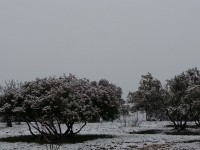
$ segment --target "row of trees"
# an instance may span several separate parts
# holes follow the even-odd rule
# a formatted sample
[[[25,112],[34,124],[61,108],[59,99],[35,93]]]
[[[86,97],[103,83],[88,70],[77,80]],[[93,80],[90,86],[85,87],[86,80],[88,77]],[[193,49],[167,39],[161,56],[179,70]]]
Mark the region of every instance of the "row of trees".
[[[153,117],[156,117],[158,119],[168,119],[174,123],[175,129],[182,130],[186,129],[188,121],[194,121],[200,127],[200,73],[197,68],[193,68],[175,76],[171,79],[166,81],[166,83],[163,87],[159,80],[155,78],[149,73],[146,75],[142,75],[142,78],[139,84],[138,90],[134,92],[130,92],[128,96],[128,102],[131,104],[134,111],[141,110],[145,111],[147,115],[147,120],[149,120]]]
[[[121,88],[111,83],[107,80],[103,79],[97,82],[86,79],[80,79],[75,76],[70,74],[69,76],[64,75],[58,78],[54,77],[39,79],[22,83],[18,83],[13,81],[8,82],[4,87],[1,87],[0,104],[0,114],[7,123],[7,126],[12,126],[12,121],[25,122],[27,125],[31,134],[36,137],[37,136],[33,130],[37,130],[45,139],[49,140],[58,139],[64,136],[68,136],[80,132],[87,122],[95,122],[101,119],[108,121],[116,119],[121,115],[128,115],[129,105],[124,105],[125,102],[122,98],[122,92]],[[143,75],[137,91],[128,93],[127,102],[131,105],[133,111],[145,111],[147,115],[147,120],[154,118],[162,120],[168,119],[173,122],[176,129],[183,130],[187,128],[187,122],[192,120],[200,127],[200,71],[196,68],[192,68],[166,81],[164,87],[159,80],[155,78],[149,73],[147,75]],[[83,122],[82,126],[78,129],[74,130],[74,124],[78,122]]]
[[[98,82],[94,81],[90,81],[87,79],[79,79],[73,75],[68,76],[64,75],[58,78],[54,77],[39,79],[32,81],[22,83],[18,83],[11,81],[1,88],[0,103],[0,113],[2,117],[6,120],[8,126],[12,126],[11,121],[15,120],[25,122],[28,126],[30,132],[33,136],[37,136],[33,130],[37,130],[43,137],[49,141],[73,134],[77,133],[85,126],[87,121],[97,121],[101,118],[105,120],[113,120],[119,117],[120,113],[121,106],[123,102],[122,95],[122,89],[106,80],[103,79]],[[78,130],[74,131],[73,125],[77,122],[81,122],[84,124]]]

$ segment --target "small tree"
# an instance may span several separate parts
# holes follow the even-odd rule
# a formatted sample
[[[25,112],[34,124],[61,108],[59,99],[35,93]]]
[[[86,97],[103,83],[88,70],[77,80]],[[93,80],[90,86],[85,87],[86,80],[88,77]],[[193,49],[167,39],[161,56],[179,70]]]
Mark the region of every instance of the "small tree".
[[[200,85],[193,85],[195,86],[191,86],[187,91],[187,94],[185,98],[186,103],[190,104],[191,108],[191,112],[190,116],[189,116],[191,120],[194,120],[196,125],[199,127],[200,127]]]
[[[129,112],[130,114],[130,105],[125,104],[121,106],[121,115],[124,122],[124,126],[126,126],[127,121],[127,117],[130,116]]]
[[[14,82],[12,79],[11,81],[7,82],[4,83],[7,84],[3,87],[0,87],[1,91],[0,104],[0,113],[2,117],[3,117],[7,124],[7,127],[12,127],[12,121],[13,117],[17,118],[18,117],[14,115],[13,109],[20,103],[21,103],[20,98],[20,89],[21,83]],[[18,96],[18,100],[17,98]]]
[[[104,120],[108,121],[112,121],[120,117],[120,110],[122,98],[122,92],[121,88],[115,85],[108,82],[110,81],[103,79],[101,80],[100,80],[96,87],[97,87],[97,97],[93,99],[94,104],[99,110],[99,117],[100,117]]]
[[[128,97],[128,101],[132,106],[132,110],[137,111],[141,110],[146,112],[146,120],[150,120],[153,114],[155,114],[157,118],[160,118],[159,115],[162,114],[163,104],[163,96],[162,98],[163,89],[160,81],[155,78],[149,73],[146,75],[142,75],[142,79],[140,81],[138,89],[136,92],[129,92]]]
[[[194,120],[197,125],[200,126],[200,74],[199,70],[195,67],[196,68],[189,69],[185,72],[189,81],[189,86],[186,92],[187,92],[186,101],[187,104],[188,102],[191,106],[192,111],[191,116],[192,120]]]

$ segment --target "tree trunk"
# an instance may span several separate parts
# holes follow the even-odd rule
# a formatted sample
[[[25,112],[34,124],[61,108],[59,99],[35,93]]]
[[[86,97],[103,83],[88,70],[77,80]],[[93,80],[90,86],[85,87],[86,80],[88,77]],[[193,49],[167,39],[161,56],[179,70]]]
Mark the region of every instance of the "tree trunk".
[[[11,117],[7,116],[6,115],[5,121],[6,119],[7,127],[12,127]]]

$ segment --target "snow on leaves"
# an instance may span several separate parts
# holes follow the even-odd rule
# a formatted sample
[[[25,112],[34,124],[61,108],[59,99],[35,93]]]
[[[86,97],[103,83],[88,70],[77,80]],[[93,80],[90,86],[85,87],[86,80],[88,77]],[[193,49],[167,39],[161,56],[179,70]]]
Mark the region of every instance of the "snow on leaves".
[[[73,126],[75,122],[84,122],[97,120],[101,117],[108,120],[111,119],[115,119],[119,115],[119,111],[121,96],[122,94],[121,89],[113,84],[111,84],[106,80],[100,80],[98,84],[96,81],[91,82],[87,79],[79,79],[74,76],[70,74],[69,76],[64,75],[58,78],[54,77],[40,79],[38,78],[33,81],[29,81],[22,84],[17,89],[13,81],[12,87],[7,87],[4,91],[1,98],[1,102],[2,104],[0,110],[6,115],[10,117],[17,117],[21,120],[26,122],[32,135],[36,135],[32,132],[32,128],[36,129],[40,133],[49,139],[49,136],[55,138],[71,134],[78,133],[82,128],[77,131],[73,131]],[[62,130],[61,123],[63,123],[67,126],[66,130]]]

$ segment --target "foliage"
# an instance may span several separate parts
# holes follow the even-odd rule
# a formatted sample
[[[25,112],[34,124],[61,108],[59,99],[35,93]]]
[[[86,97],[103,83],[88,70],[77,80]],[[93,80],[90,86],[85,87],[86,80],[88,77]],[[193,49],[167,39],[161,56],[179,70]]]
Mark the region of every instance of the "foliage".
[[[163,107],[163,98],[162,96],[163,92],[164,92],[160,81],[155,78],[149,73],[146,75],[142,75],[142,79],[140,81],[138,89],[136,92],[129,92],[128,97],[128,102],[133,105],[132,110],[135,111],[139,111],[137,110],[145,111],[147,115],[147,120],[148,120],[153,116],[151,115],[156,114],[158,118],[162,117],[157,115],[162,114],[161,111]]]
[[[77,79],[75,76],[71,75],[68,77],[65,76],[58,78],[53,77],[41,79],[36,79],[35,81],[25,82],[21,89],[21,93],[23,97],[23,102],[21,107],[15,107],[15,113],[19,115],[27,124],[32,135],[36,135],[32,132],[32,128],[36,129],[42,135],[49,140],[51,140],[72,134],[76,134],[86,125],[86,121],[92,118],[97,112],[97,108],[93,104],[90,97],[86,93],[90,91],[90,84],[88,80],[84,79]],[[75,122],[84,122],[83,126],[77,131],[73,131],[73,126]],[[66,130],[63,131],[61,125],[64,123],[66,126]]]
[[[110,121],[111,121],[118,118],[120,114],[120,110],[121,102],[123,101],[121,97],[122,96],[122,92],[121,88],[120,88],[113,84],[109,83],[109,81],[104,79],[103,79],[99,81],[97,85],[98,85],[98,97],[95,102],[95,105],[99,108],[100,112],[99,111],[100,116],[103,120]]]
[[[21,104],[20,95],[20,91],[19,91],[21,84],[22,83],[15,82],[12,80],[8,82],[5,82],[6,85],[3,88],[1,85],[0,89],[1,93],[0,100],[0,113],[3,118],[4,116],[4,119],[7,123],[7,127],[12,127],[12,123],[11,122],[13,118],[12,118],[14,115],[13,109],[19,105]],[[15,119],[17,119],[16,117]]]
[[[126,127],[127,119],[130,115],[130,105],[126,104],[123,104],[121,107],[121,115],[124,123],[124,127],[125,125]]]
[[[166,105],[167,109],[166,110],[167,114],[172,122],[173,122],[176,129],[182,130],[186,129],[188,121],[194,119],[194,118],[198,119],[199,115],[199,110],[195,107],[198,107],[198,109],[200,105],[198,105],[200,97],[199,90],[196,90],[199,88],[197,88],[200,82],[200,77],[199,72],[196,68],[192,68],[176,76],[170,80],[167,80],[166,89],[168,93],[168,96]]]
[[[200,126],[200,74],[198,68],[192,68],[174,77],[166,82],[165,88],[163,88],[159,80],[153,78],[151,74],[143,75],[138,89],[136,92],[130,92],[128,96],[128,102],[133,105],[132,109],[135,111],[141,110],[146,112],[147,116],[147,121],[149,116],[152,114],[156,114],[160,119],[159,114],[164,117],[164,111],[172,123],[173,122],[175,129],[180,130],[185,130],[187,126],[187,122],[190,120],[195,120],[196,124]]]
[[[45,78],[41,79],[37,78],[36,80],[26,82],[17,87],[14,82],[10,82],[9,86],[2,88],[3,93],[1,96],[1,102],[2,104],[0,109],[3,116],[6,116],[18,118],[23,121],[28,125],[30,133],[34,136],[38,136],[33,132],[33,129],[37,130],[46,140],[50,142],[56,139],[60,139],[64,136],[67,136],[79,133],[86,124],[86,122],[94,120],[94,118],[102,118],[105,120],[112,120],[116,119],[119,115],[120,111],[120,106],[122,92],[121,88],[120,88],[104,79],[100,80],[97,84],[95,81],[91,82],[87,79],[79,79],[74,76],[70,74],[69,76],[64,75],[58,78],[54,77]],[[77,122],[82,122],[83,124],[80,129],[74,130],[73,126]],[[62,126],[65,125],[65,128]]]

